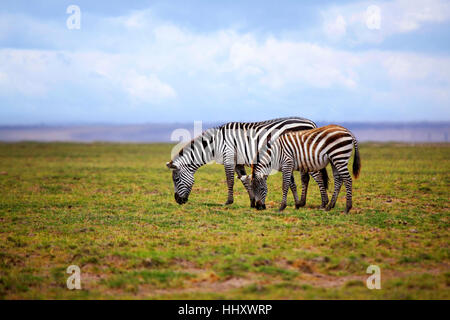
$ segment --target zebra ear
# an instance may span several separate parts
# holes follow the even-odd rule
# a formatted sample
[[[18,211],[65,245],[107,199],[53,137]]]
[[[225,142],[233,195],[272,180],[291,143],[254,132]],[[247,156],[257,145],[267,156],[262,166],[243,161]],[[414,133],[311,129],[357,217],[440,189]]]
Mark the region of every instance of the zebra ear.
[[[174,165],[172,161],[168,162],[167,161],[166,165],[169,169],[174,170],[179,168],[175,165]]]

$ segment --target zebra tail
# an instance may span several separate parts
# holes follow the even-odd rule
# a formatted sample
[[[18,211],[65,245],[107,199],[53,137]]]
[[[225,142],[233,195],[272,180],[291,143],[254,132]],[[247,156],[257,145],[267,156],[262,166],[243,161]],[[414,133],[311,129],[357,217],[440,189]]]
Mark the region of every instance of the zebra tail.
[[[322,177],[324,185],[325,190],[328,190],[329,182],[329,178],[326,168],[324,168],[320,170]]]
[[[359,176],[361,168],[361,161],[358,146],[356,138],[352,135],[353,137],[353,142],[355,151],[354,155],[353,168],[353,176],[354,176],[356,180]]]

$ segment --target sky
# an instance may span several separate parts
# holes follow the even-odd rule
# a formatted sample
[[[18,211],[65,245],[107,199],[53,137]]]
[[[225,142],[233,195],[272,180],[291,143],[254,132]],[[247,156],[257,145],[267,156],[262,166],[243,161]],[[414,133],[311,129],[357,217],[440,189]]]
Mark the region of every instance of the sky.
[[[18,0],[0,2],[0,125],[37,124],[65,124],[187,122],[198,120],[207,122],[254,121],[286,116],[301,116],[317,121],[396,121],[450,121],[450,1],[438,0],[350,1],[214,1],[210,0],[120,1],[69,1],[61,0],[29,1]]]

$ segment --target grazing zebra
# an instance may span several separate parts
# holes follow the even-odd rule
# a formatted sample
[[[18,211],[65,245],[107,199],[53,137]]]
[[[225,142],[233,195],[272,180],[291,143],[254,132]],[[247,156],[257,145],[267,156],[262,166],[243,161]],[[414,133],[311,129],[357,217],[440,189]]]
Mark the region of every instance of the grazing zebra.
[[[212,161],[223,164],[225,168],[228,190],[227,204],[233,203],[234,171],[238,175],[249,195],[252,208],[255,204],[250,182],[250,177],[247,177],[244,165],[250,166],[260,150],[261,155],[267,144],[283,133],[292,130],[308,130],[317,127],[315,123],[307,119],[296,117],[289,118],[281,118],[260,122],[243,123],[239,122],[231,122],[215,128],[208,129],[188,144],[165,165],[172,170],[172,177],[174,185],[174,196],[177,203],[182,204],[187,203],[194,181],[194,173],[202,166]],[[311,174],[321,190],[323,204],[328,203],[328,196],[326,190],[328,183],[328,177],[325,169],[321,172],[315,172]],[[293,174],[290,178],[290,187],[295,198],[296,206],[300,207],[306,203],[306,191],[304,186],[310,178],[306,172],[302,177],[303,190],[301,199],[299,201]]]
[[[329,125],[324,127],[303,131],[288,132],[281,135],[275,142],[270,145],[265,154],[260,156],[257,163],[253,164],[251,183],[257,209],[265,209],[264,203],[267,193],[267,177],[273,169],[282,171],[283,177],[283,196],[280,211],[284,210],[286,206],[286,197],[293,169],[304,173],[317,171],[325,168],[330,161],[334,177],[335,190],[330,203],[326,207],[327,211],[334,207],[343,182],[346,188],[346,214],[352,208],[352,179],[347,167],[354,146],[355,152],[353,166],[353,174],[356,179],[359,175],[361,164],[357,141],[351,132],[345,128],[337,125]]]

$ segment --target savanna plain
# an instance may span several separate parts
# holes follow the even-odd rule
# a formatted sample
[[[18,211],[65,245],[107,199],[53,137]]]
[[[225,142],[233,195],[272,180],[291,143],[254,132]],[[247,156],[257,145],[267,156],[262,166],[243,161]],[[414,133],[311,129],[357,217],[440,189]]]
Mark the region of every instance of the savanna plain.
[[[215,164],[200,168],[188,203],[181,206],[174,201],[171,173],[166,167],[173,144],[47,143],[27,143],[0,143],[0,298],[5,299],[428,299],[450,299],[449,225],[450,144],[426,144],[418,145],[361,143],[360,147],[362,166],[361,175],[353,184],[353,210],[344,215],[345,193],[342,189],[335,209],[328,212],[319,209],[320,199],[318,187],[312,179],[309,185],[307,203],[304,208],[295,209],[292,194],[288,198],[288,208],[282,213],[277,211],[281,195],[281,173],[270,176],[266,211],[250,209],[247,193],[239,180],[235,180],[235,203],[226,207],[226,184],[223,166]],[[68,290],[66,268],[76,264],[81,270],[81,290]],[[381,289],[368,290],[366,268],[375,264],[381,269]],[[300,190],[300,178],[297,172],[295,176]]]

